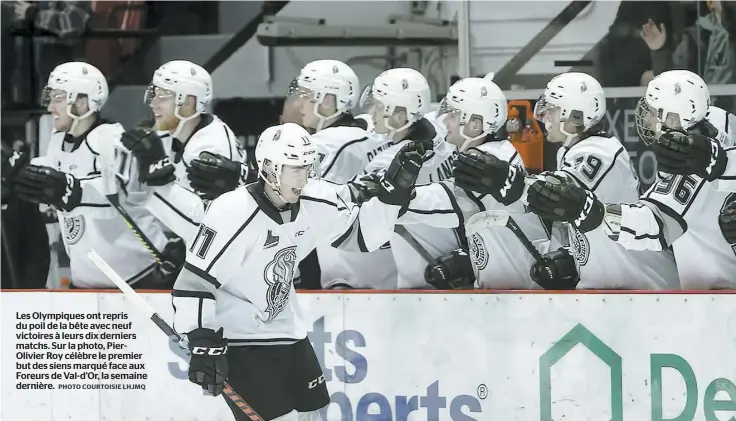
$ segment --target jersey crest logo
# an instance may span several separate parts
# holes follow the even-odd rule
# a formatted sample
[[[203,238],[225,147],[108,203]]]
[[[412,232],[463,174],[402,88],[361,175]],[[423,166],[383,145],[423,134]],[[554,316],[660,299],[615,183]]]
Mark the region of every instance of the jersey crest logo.
[[[296,261],[296,246],[291,246],[278,251],[270,262],[266,266],[264,270],[264,278],[268,286],[266,294],[268,320],[272,320],[283,311],[287,304],[292,283]]]
[[[271,230],[268,230],[267,237],[263,248],[266,249],[273,247],[277,245],[278,245],[279,240],[279,236],[275,236],[273,235]]]
[[[72,245],[77,243],[82,237],[84,233],[85,229],[85,221],[83,215],[78,215],[80,216],[64,217],[64,237],[66,241],[67,245]]]
[[[479,234],[472,234],[468,245],[470,253],[471,260],[473,264],[478,271],[485,269],[488,263],[488,254],[484,242],[482,238]]]
[[[570,246],[571,253],[575,258],[580,266],[586,265],[589,259],[590,249],[589,242],[586,236],[578,230],[572,227],[573,234],[570,239],[571,243],[571,248]]]

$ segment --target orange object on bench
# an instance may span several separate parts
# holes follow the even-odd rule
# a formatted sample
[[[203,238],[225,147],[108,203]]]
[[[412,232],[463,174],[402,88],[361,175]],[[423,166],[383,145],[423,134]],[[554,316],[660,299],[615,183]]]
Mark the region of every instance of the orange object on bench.
[[[510,123],[514,120],[518,121],[518,131],[513,132],[509,131],[510,140],[519,153],[526,168],[529,173],[543,172],[544,134],[538,122],[534,117],[532,103],[527,100],[512,100],[508,102],[508,121]],[[507,129],[510,127],[507,122]]]

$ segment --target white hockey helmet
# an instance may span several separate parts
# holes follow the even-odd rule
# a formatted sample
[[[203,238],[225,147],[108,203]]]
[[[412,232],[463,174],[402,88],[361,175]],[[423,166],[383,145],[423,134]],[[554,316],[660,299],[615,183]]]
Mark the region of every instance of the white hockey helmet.
[[[656,140],[657,133],[661,131],[662,126],[672,129],[678,129],[685,130],[690,129],[705,118],[711,103],[710,93],[706,83],[698,74],[685,70],[670,70],[662,73],[654,77],[649,83],[644,97],[639,101],[636,114],[637,132],[644,143],[650,144]]]
[[[502,90],[488,78],[479,78],[472,77],[459,80],[451,86],[440,104],[437,116],[441,121],[452,115],[456,116],[459,133],[465,140],[459,151],[464,151],[470,143],[491,134],[495,133],[505,125],[507,118],[507,100]],[[472,137],[466,134],[465,126],[472,121],[476,121],[481,130],[479,134]]]
[[[285,123],[280,125],[269,127],[259,136],[255,152],[259,176],[278,193],[281,185],[281,174],[284,166],[310,167],[310,177],[314,177],[320,173],[317,168],[318,158],[316,145],[311,141],[309,132],[300,125],[293,123]]]
[[[549,81],[542,96],[535,105],[534,112],[535,118],[543,122],[547,125],[552,123],[544,119],[545,114],[554,108],[559,108],[559,126],[562,133],[566,135],[565,145],[569,144],[573,137],[588,130],[604,119],[606,111],[606,98],[602,86],[595,78],[585,73],[575,72],[569,72],[558,75]],[[576,128],[576,132],[568,132],[564,128],[569,121]]]
[[[187,60],[175,60],[164,64],[155,71],[151,82],[144,96],[144,102],[149,105],[156,94],[156,88],[167,91],[174,96],[175,104],[174,115],[181,121],[173,135],[175,138],[185,122],[194,118],[205,112],[213,97],[213,85],[211,75],[202,67]],[[184,117],[180,115],[180,108],[185,102],[188,96],[195,96],[195,111],[192,116]]]
[[[310,62],[302,69],[296,79],[296,89],[291,85],[288,96],[296,96],[308,99],[314,104],[313,112],[319,119],[317,130],[322,130],[325,121],[342,113],[349,113],[357,105],[359,97],[359,79],[351,67],[339,60],[326,59]],[[320,114],[318,109],[328,94],[335,97],[336,110],[334,114],[326,116]]]
[[[398,132],[407,128],[412,124],[418,121],[428,112],[431,100],[431,90],[425,77],[415,69],[407,68],[396,68],[385,71],[375,78],[371,87],[371,91],[374,101],[378,102],[383,106],[382,112],[385,126],[390,130],[389,137]],[[407,116],[408,122],[401,127],[392,127],[389,121],[390,117],[399,109],[405,109]]]
[[[42,95],[42,102],[46,108],[52,99],[52,95],[59,95],[63,91],[67,105],[66,112],[73,120],[71,131],[80,119],[84,119],[96,112],[100,112],[107,100],[109,95],[108,85],[105,77],[99,69],[87,62],[69,62],[56,66],[50,74]],[[89,111],[82,115],[76,115],[72,113],[72,107],[80,95],[87,95]]]

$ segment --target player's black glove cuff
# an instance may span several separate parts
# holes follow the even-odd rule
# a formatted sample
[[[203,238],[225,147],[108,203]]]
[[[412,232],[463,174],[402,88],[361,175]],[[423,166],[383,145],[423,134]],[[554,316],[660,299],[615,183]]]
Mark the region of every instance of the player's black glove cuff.
[[[404,211],[408,206],[409,202],[413,199],[416,193],[414,186],[423,162],[423,156],[419,151],[416,142],[409,142],[400,149],[392,161],[389,167],[380,177],[380,181],[378,185],[377,196],[380,201],[387,204],[401,206]]]
[[[686,133],[678,131],[670,131],[661,135],[651,147],[656,156],[659,170],[665,173],[687,175],[697,175],[709,181],[715,180],[723,174],[727,165],[727,156],[718,140],[697,132]]]
[[[140,127],[125,131],[121,137],[121,142],[131,153],[135,157],[138,164],[139,176],[139,181],[150,186],[162,186],[171,183],[176,179],[175,174],[175,168],[166,152],[161,139],[155,131]]]
[[[475,277],[471,261],[468,253],[461,249],[457,249],[448,254],[437,259],[437,264],[427,266],[424,273],[425,281],[437,289],[442,290],[467,289],[474,289]]]
[[[736,200],[733,200],[720,212],[718,223],[724,238],[729,244],[736,245]]]
[[[214,396],[219,395],[223,391],[224,385],[229,373],[226,355],[227,349],[227,340],[223,338],[223,327],[216,331],[205,328],[199,328],[190,332],[187,336],[189,350],[191,351],[191,357],[188,375],[190,381],[199,385],[208,393]]]
[[[564,248],[544,254],[541,262],[535,261],[530,270],[530,275],[533,281],[546,290],[575,290],[580,280],[579,275],[574,257]]]
[[[70,211],[75,208],[80,204],[82,196],[82,190],[80,181],[72,175],[48,167],[33,165],[29,165],[20,170],[15,179],[15,189],[19,198],[33,203],[38,203],[49,204],[64,211]]]
[[[603,221],[605,214],[603,205],[592,192],[571,182],[566,181],[556,176],[552,175],[543,180],[536,181],[529,187],[527,196],[528,210],[547,220],[556,221],[570,222],[583,233],[590,231],[598,227]]]
[[[225,193],[233,190],[245,182],[247,174],[247,166],[237,161],[233,161],[220,155],[205,151],[199,154],[199,158],[193,159],[187,168],[187,176],[190,182],[190,186],[198,192],[205,198],[211,200]]]
[[[524,171],[518,167],[500,159],[491,154],[476,149],[472,149],[467,152],[460,154],[455,162],[454,178],[457,187],[482,194],[490,194],[495,200],[504,205],[509,205],[517,201],[522,195],[524,188]]]

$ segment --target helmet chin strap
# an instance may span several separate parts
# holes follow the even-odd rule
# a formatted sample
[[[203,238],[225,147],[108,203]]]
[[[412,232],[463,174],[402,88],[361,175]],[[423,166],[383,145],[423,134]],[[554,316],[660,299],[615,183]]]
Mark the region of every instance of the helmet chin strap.
[[[75,115],[72,111],[73,104],[68,103],[66,108],[66,112],[69,117],[73,120],[68,132],[70,133],[74,131],[80,121],[92,115],[94,111],[89,110],[81,116]]]
[[[566,122],[560,122],[559,125],[560,132],[565,135],[565,139],[562,143],[564,147],[570,147],[575,139],[578,137],[578,134],[572,133],[567,132],[564,128]],[[549,133],[553,123],[545,122],[545,128]]]
[[[462,153],[466,151],[469,147],[469,145],[473,142],[481,139],[486,136],[487,136],[487,133],[483,132],[479,135],[475,137],[471,137],[465,134],[464,129],[464,125],[462,131],[460,131],[460,135],[465,139],[462,145],[458,148],[458,152]]]
[[[178,138],[179,133],[180,134],[184,127],[185,123],[197,117],[201,114],[201,111],[196,111],[192,116],[186,117],[181,116],[180,109],[181,105],[176,105],[174,112],[174,116],[179,119],[179,123],[173,133],[171,134],[173,138]]]
[[[342,113],[340,111],[336,111],[336,112],[329,116],[324,116],[320,114],[318,110],[320,103],[315,102],[313,106],[313,112],[316,117],[318,117],[319,121],[315,129],[315,133],[323,129],[327,121],[337,116]]]

